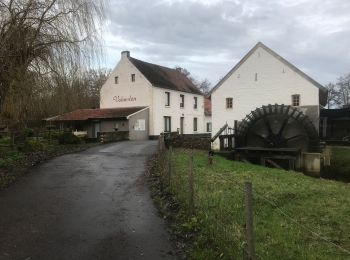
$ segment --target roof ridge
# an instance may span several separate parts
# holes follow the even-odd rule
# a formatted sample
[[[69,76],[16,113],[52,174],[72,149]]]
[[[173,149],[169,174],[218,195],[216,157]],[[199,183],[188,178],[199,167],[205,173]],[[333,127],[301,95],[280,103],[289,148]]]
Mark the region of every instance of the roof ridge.
[[[175,68],[174,69],[160,65],[143,61],[129,56],[129,60],[140,72],[151,84],[154,87],[156,87],[173,90],[181,92],[190,93],[199,95],[203,95],[198,87],[194,83],[193,81],[180,71]]]
[[[243,57],[217,84],[213,87],[209,93],[209,96],[226,81],[243,63],[256,51],[258,47],[262,48],[277,59],[281,61],[283,63],[288,66],[302,77],[307,80],[324,93],[327,93],[327,89],[325,87],[309,76],[290,62],[274,51],[261,42],[259,40],[259,42],[255,44],[253,48],[248,51]]]
[[[131,57],[128,59],[132,59],[140,62],[147,63],[147,64],[163,68],[171,70],[173,70],[180,73],[180,72],[175,69],[177,68],[172,68],[157,64],[148,62],[138,59],[134,58],[135,57]]]
[[[302,74],[315,85],[319,87],[322,90],[326,90],[324,86],[309,76],[308,75],[293,64],[280,55],[276,52],[261,42],[258,42],[256,46],[260,46],[270,53],[274,56],[278,56],[276,57],[281,59],[280,60],[290,66],[298,72]]]

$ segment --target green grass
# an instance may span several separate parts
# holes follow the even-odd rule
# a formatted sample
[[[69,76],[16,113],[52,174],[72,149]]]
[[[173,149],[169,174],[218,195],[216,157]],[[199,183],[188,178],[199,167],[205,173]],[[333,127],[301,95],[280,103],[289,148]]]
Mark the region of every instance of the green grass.
[[[325,168],[322,175],[327,178],[330,178],[350,182],[350,147],[332,147],[331,150],[331,165]]]
[[[179,149],[174,151],[172,159],[173,169],[169,190],[180,205],[180,211],[177,215],[173,229],[178,233],[185,232],[191,232],[195,234],[187,253],[189,259],[232,259],[241,258],[245,242],[244,230],[243,186],[245,181],[253,182],[254,204],[254,229],[256,240],[256,252],[261,259],[350,259],[349,255],[330,243],[324,241],[310,231],[317,233],[329,241],[350,251],[350,185],[340,182],[309,177],[299,173],[273,169],[227,160],[218,156],[214,156],[214,165],[209,166],[207,162],[207,153],[198,151],[194,152],[195,216],[187,217],[187,211],[189,198],[188,177],[188,160],[189,156],[186,150]],[[163,181],[168,182],[168,176],[163,175]],[[283,215],[279,210],[290,216],[293,220]]]
[[[16,146],[12,145],[9,137],[0,138],[0,190],[8,186],[27,172],[31,166],[53,157],[67,153],[79,151],[99,144],[97,143],[91,143],[69,144],[60,145],[57,140],[50,140],[43,138],[37,138],[27,137],[24,143]]]
[[[22,152],[18,151],[15,147],[11,146],[11,139],[7,137],[2,137],[4,138],[0,138],[0,169],[5,169],[9,167],[18,161],[22,159],[23,159],[24,155]]]

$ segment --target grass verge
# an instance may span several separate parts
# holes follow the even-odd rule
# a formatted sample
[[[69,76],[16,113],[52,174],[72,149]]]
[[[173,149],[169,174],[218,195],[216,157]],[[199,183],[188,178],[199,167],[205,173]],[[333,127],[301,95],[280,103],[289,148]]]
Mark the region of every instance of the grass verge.
[[[19,178],[27,173],[30,168],[37,164],[50,159],[54,157],[69,153],[81,151],[94,146],[98,145],[98,143],[89,143],[71,144],[61,145],[56,142],[53,142],[49,144],[46,144],[36,151],[24,151],[8,144],[8,141],[3,138],[0,141],[0,190],[5,188],[14,182]]]
[[[254,227],[257,257],[261,259],[349,259],[350,255],[345,251],[350,251],[350,188],[349,184],[328,180],[312,178],[299,173],[273,169],[227,160],[218,156],[214,156],[214,164],[209,166],[207,162],[207,153],[199,151],[194,151],[194,191],[195,215],[189,216],[189,185],[188,171],[189,151],[177,148],[170,157],[159,156],[164,159],[158,162],[157,166],[152,168],[153,185],[158,187],[157,192],[153,192],[156,202],[160,205],[166,218],[170,219],[170,225],[173,233],[179,237],[185,246],[186,256],[190,259],[233,259],[242,258],[245,246],[244,227],[243,186],[245,181],[253,182],[254,206]]]

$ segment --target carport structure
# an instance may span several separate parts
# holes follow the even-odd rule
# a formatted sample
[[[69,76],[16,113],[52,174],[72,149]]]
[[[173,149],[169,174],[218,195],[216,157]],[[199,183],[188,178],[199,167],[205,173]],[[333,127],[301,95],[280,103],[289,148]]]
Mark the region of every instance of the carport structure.
[[[101,133],[117,133],[126,134],[128,139],[133,140],[147,140],[149,135],[149,107],[127,107],[125,108],[115,108],[93,109],[78,109],[71,112],[45,119],[46,121],[58,124],[60,129],[68,129],[78,133],[86,134],[88,138],[98,138]]]

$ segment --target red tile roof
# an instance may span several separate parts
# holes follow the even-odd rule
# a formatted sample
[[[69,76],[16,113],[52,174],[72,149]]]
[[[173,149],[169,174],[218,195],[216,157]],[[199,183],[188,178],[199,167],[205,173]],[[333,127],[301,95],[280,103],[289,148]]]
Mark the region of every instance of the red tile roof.
[[[207,98],[204,98],[204,110],[205,116],[211,116],[212,111],[211,100]]]
[[[80,109],[60,115],[45,119],[48,121],[83,121],[91,119],[102,119],[121,118],[125,118],[130,115],[143,109],[147,107],[127,107],[125,108],[115,108],[93,109]]]
[[[185,92],[202,95],[201,91],[197,88],[191,80],[182,73],[176,69],[173,69],[146,62],[130,57],[129,59],[137,68],[147,79],[152,85],[156,87],[179,91]]]

